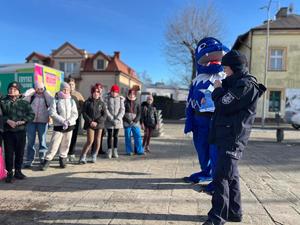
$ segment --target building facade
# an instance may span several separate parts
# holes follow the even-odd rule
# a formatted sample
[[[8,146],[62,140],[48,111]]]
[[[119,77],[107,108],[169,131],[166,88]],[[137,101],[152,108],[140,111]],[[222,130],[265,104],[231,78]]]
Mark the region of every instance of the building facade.
[[[268,56],[267,71],[265,74],[266,56],[266,51],[267,23],[250,29],[247,33],[238,36],[232,48],[238,50],[245,54],[248,60],[250,73],[257,77],[258,81],[264,84],[264,79],[267,87],[265,110],[265,118],[274,118],[277,112],[284,116],[287,94],[290,89],[300,89],[300,22],[300,15],[292,14],[287,7],[282,7],[277,13],[275,19],[269,22],[269,41]],[[263,102],[261,98],[257,110],[257,117],[261,118],[263,114]]]
[[[133,87],[141,89],[142,83],[138,78],[134,69],[125,64],[120,58],[120,52],[115,51],[113,56],[110,56],[100,51],[96,53],[92,54],[83,49],[79,49],[70,43],[66,42],[58,48],[52,51],[50,55],[45,55],[35,52],[31,53],[26,59],[26,62],[31,63],[39,63],[65,72],[65,78],[71,77],[76,79],[77,83],[77,88],[83,95],[86,99],[90,94],[90,86],[98,82],[102,83],[104,87],[104,93],[109,92],[110,88],[114,83],[120,86],[120,93],[125,96],[128,90]]]
[[[179,102],[186,101],[188,96],[189,90],[184,88],[175,87],[173,86],[163,84],[165,83],[159,82],[158,83],[146,85],[143,88],[143,92],[152,94],[154,96],[162,96],[167,97],[175,101],[175,102]]]

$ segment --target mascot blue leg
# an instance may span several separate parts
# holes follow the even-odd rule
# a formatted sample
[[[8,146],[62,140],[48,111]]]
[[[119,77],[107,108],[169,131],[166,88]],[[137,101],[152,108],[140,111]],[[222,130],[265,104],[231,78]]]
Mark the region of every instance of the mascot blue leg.
[[[194,120],[193,139],[194,145],[196,149],[200,166],[201,171],[193,174],[188,178],[190,183],[191,182],[196,183],[201,182],[208,181],[212,180],[211,170],[210,153],[210,146],[208,142],[208,139],[209,129],[211,117],[207,116],[194,115]]]

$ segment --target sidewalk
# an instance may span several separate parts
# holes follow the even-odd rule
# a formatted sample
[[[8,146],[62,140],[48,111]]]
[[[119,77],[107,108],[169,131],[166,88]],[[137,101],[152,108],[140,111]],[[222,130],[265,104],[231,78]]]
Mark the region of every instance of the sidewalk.
[[[207,213],[211,206],[211,197],[203,193],[198,193],[199,186],[182,183],[181,178],[198,170],[198,164],[191,138],[182,134],[183,124],[165,124],[165,136],[152,140],[152,153],[145,156],[137,156],[129,157],[124,154],[124,141],[121,137],[120,158],[111,160],[100,158],[96,164],[76,165],[70,165],[65,169],[60,169],[55,161],[46,172],[35,170],[23,170],[28,177],[26,181],[17,181],[13,184],[0,183],[0,225],[17,224],[23,225],[42,224],[85,224],[165,224],[183,225],[202,224],[206,219]],[[285,142],[278,144],[272,131],[266,130],[254,129],[250,143],[240,163],[240,171],[244,219],[243,223],[226,223],[230,224],[259,224],[263,225],[274,224],[299,224],[300,218],[300,131],[289,131],[285,133]],[[78,141],[77,150],[80,151],[86,138],[81,136]]]

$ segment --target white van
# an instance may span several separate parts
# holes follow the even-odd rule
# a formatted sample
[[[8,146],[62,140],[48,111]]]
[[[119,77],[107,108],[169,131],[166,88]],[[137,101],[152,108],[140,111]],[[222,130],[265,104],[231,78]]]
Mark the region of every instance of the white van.
[[[300,127],[300,89],[287,89],[286,92],[286,99],[285,114],[285,118],[286,122],[292,125],[295,129],[299,129]]]

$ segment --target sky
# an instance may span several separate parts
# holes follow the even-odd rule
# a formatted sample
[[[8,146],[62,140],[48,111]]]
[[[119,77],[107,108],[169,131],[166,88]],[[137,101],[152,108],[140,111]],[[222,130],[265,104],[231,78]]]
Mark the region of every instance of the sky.
[[[173,80],[175,75],[173,69],[167,62],[163,49],[168,22],[190,2],[190,0],[0,0],[0,64],[17,63],[23,63],[28,55],[34,51],[44,54],[49,55],[53,49],[57,49],[66,41],[81,49],[85,49],[90,53],[95,53],[100,50],[109,55],[113,55],[113,51],[120,51],[122,60],[138,73],[145,71],[151,76],[153,82]],[[228,48],[232,46],[237,36],[246,32],[253,27],[260,25],[267,17],[267,10],[260,8],[268,4],[268,0],[213,0],[216,10],[220,14],[225,30],[222,41]],[[290,2],[294,4],[294,13],[300,14],[300,0],[283,0],[277,1],[273,0],[270,12],[272,18],[279,7],[289,6]],[[205,4],[208,0],[194,0],[200,4]]]

